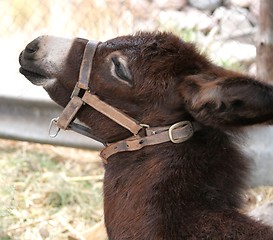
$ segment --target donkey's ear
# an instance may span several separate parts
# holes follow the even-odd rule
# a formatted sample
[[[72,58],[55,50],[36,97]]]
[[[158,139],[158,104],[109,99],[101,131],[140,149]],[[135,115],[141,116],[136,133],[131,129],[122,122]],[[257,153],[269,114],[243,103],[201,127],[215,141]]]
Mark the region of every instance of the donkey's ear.
[[[199,74],[186,77],[181,84],[179,90],[184,100],[185,107],[192,117],[203,124],[220,128],[241,126],[264,122],[273,119],[273,87],[267,84],[258,81],[252,78],[241,75],[228,77],[211,77],[208,75]]]

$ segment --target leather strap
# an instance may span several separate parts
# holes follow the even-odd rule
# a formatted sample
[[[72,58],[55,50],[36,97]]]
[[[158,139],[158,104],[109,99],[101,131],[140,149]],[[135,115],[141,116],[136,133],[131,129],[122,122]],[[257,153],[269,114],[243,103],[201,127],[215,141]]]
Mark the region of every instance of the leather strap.
[[[57,120],[57,121],[56,125],[60,128],[66,130],[67,130],[69,125],[74,119],[77,113],[83,104],[83,100],[79,97],[77,96],[73,96],[72,98],[65,108]]]
[[[143,127],[139,122],[125,114],[119,110],[106,103],[102,101],[95,95],[89,92],[89,82],[93,63],[93,59],[95,54],[98,42],[90,41],[86,45],[80,70],[78,83],[76,85],[71,97],[71,100],[65,108],[62,114],[57,120],[57,126],[62,129],[67,130],[69,125],[72,123],[78,111],[84,103],[86,103],[109,118],[116,122],[120,125],[127,129],[136,136]],[[85,91],[83,98],[78,97],[79,93],[81,89]],[[77,131],[78,126],[74,126],[73,129]],[[79,133],[83,129],[78,129]]]
[[[172,130],[172,126],[175,126],[177,123],[171,126],[165,127],[160,128],[160,127],[155,128],[147,129],[147,136],[145,137],[135,136],[109,145],[101,151],[100,155],[106,164],[107,163],[107,159],[111,156],[117,153],[129,151],[134,151],[142,149],[143,147],[150,146],[172,141],[171,137],[172,138],[181,143],[186,141],[191,138],[195,131],[197,131],[202,127],[197,123],[192,124],[191,122],[187,121],[182,121],[184,122],[179,122],[179,126]]]
[[[71,130],[85,136],[95,140],[101,143],[105,146],[108,144],[101,138],[100,138],[93,134],[92,130],[89,128],[83,125],[76,123],[73,122],[69,124],[68,129],[69,130]]]
[[[106,116],[131,132],[135,135],[137,135],[142,128],[143,130],[143,127],[139,122],[112,106],[100,100],[97,96],[92,94],[86,91],[82,99],[87,104]]]
[[[128,151],[135,151],[147,146],[155,145],[166,142],[180,143],[186,141],[191,138],[195,131],[197,131],[201,128],[199,124],[194,122],[184,121],[176,123],[170,126],[156,127],[151,128],[149,125],[142,124],[116,108],[99,99],[96,95],[90,93],[89,88],[89,84],[94,56],[99,43],[97,42],[89,41],[86,46],[80,70],[78,81],[71,96],[71,99],[58,118],[52,119],[49,131],[51,137],[56,137],[60,129],[68,130],[72,130],[86,136],[101,142],[107,147],[101,151],[101,156],[105,163],[107,163],[107,159],[116,153]],[[124,140],[109,144],[93,134],[91,129],[85,126],[73,122],[74,121],[79,110],[84,104],[87,104],[99,112],[103,114],[131,132],[134,136]],[[58,128],[54,135],[51,132],[54,123]],[[80,92],[84,92],[83,96]]]
[[[88,42],[85,48],[82,62],[80,70],[78,83],[77,86],[81,89],[88,90],[89,88],[89,82],[92,69],[94,56],[99,42],[93,41],[88,41]]]

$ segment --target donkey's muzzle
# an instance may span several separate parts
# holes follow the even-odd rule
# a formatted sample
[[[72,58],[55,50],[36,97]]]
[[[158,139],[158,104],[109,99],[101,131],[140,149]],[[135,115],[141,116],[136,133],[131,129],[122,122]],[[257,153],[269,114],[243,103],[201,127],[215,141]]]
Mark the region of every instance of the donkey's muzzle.
[[[44,81],[42,81],[42,79],[46,79],[48,78],[46,72],[40,68],[40,66],[36,64],[36,60],[38,60],[39,59],[41,54],[39,54],[39,42],[40,42],[39,38],[36,38],[36,39],[29,43],[21,53],[20,52],[19,59],[20,66],[19,72],[22,74],[34,84],[39,85],[43,85]]]

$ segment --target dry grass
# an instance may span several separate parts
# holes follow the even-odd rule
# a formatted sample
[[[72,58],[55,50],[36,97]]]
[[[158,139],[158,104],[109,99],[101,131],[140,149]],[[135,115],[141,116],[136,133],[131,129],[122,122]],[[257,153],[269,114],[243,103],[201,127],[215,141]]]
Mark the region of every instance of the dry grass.
[[[101,161],[96,151],[89,151],[23,142],[0,140],[0,234],[0,240],[14,239],[27,240],[37,239],[35,240],[51,239],[58,240],[67,239],[68,235],[72,234],[76,235],[92,227],[96,227],[101,220],[103,215],[102,204],[102,187],[103,169]],[[273,200],[273,187],[260,187],[258,188],[249,190],[247,194],[247,203],[246,211],[254,208],[270,200]]]
[[[79,232],[89,228],[102,219],[103,212],[102,207],[102,187],[103,169],[102,164],[97,152],[93,152],[53,146],[11,141],[0,140],[0,220],[0,239],[62,239],[66,239],[69,234]]]
[[[246,195],[247,199],[246,203],[247,203],[246,207],[246,211],[250,211],[257,207],[262,205],[270,201],[273,201],[273,186],[261,186],[249,190]]]

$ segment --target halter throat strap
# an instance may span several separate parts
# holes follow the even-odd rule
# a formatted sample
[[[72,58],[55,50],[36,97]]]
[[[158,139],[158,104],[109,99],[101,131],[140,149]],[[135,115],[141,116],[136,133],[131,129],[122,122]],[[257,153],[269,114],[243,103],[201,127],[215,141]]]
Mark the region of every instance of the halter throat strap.
[[[132,118],[118,109],[99,99],[99,97],[91,93],[89,87],[89,82],[91,77],[91,73],[93,65],[93,61],[99,42],[89,41],[85,48],[79,75],[79,79],[75,87],[71,96],[71,99],[59,117],[52,120],[50,126],[50,137],[56,137],[60,129],[67,130],[71,130],[103,143],[106,147],[101,152],[101,156],[105,163],[107,163],[107,159],[111,156],[119,152],[134,151],[138,150],[144,147],[158,144],[166,142],[180,143],[186,141],[193,136],[194,132],[200,129],[200,125],[194,122],[186,121],[179,122],[169,126],[159,127],[150,127],[149,125],[143,124]],[[123,140],[109,144],[102,139],[93,134],[91,129],[86,126],[74,123],[74,121],[78,112],[85,103],[90,106],[107,117],[128,130],[133,134],[133,136]],[[57,130],[53,135],[52,132],[53,125],[57,125]]]

